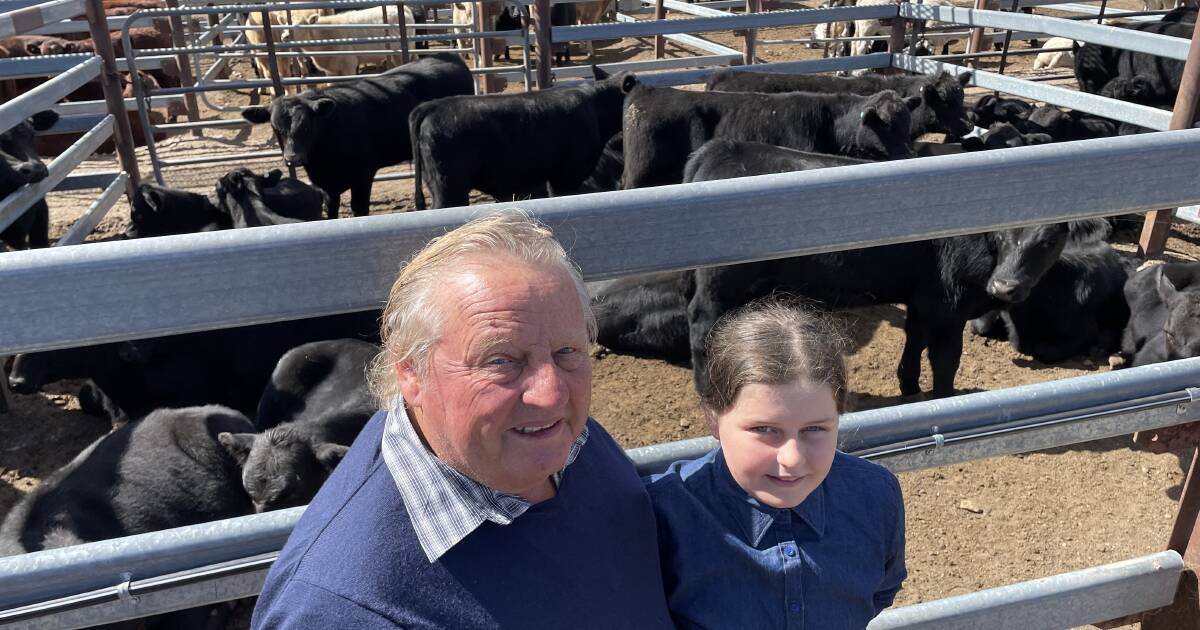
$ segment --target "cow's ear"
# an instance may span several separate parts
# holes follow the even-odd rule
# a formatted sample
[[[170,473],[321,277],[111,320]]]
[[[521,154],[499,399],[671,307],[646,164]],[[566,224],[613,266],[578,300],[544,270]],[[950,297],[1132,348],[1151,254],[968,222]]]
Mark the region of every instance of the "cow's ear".
[[[253,445],[255,434],[247,433],[240,433],[220,432],[217,437],[218,441],[221,445],[233,458],[239,467],[244,466]]]
[[[139,186],[139,192],[142,198],[149,207],[153,210],[158,211],[162,202],[162,196],[160,191],[147,185]]]
[[[344,457],[349,449],[347,446],[330,443],[323,443],[315,446],[315,454],[318,460],[327,470],[332,471]]]
[[[957,76],[958,83],[962,86],[966,86],[970,83],[973,78],[973,72],[965,72]]]
[[[880,120],[877,109],[874,107],[865,108],[860,115],[861,120],[863,124],[871,124],[879,122]]]
[[[631,74],[626,75],[622,82],[622,90],[625,94],[631,92],[633,88],[639,84],[639,81],[636,75],[631,73]]]
[[[307,17],[305,21],[308,24],[316,24],[321,16],[318,14],[314,14]]]
[[[59,119],[59,114],[53,110],[42,110],[32,115],[30,119],[30,123],[36,131],[44,131],[50,129]]]
[[[593,64],[591,66],[593,77],[595,81],[602,81],[612,76],[607,72],[597,66],[598,65]]]
[[[282,178],[282,171],[279,169],[273,169],[265,176],[263,183],[263,188],[271,188],[277,186]]]
[[[36,56],[41,54],[40,45],[36,43],[31,42],[26,44],[26,51],[28,55],[32,56]]]
[[[1179,292],[1167,276],[1160,266],[1156,279],[1156,288],[1159,296],[1164,304],[1171,304]]]
[[[1068,234],[1070,239],[1078,244],[1084,244],[1097,242],[1105,240],[1111,235],[1112,226],[1106,219],[1096,219],[1082,219],[1068,222]]]
[[[260,106],[252,106],[243,109],[241,113],[244,119],[256,124],[266,123],[270,121],[270,112],[268,108]]]
[[[912,96],[903,100],[907,108],[911,111],[916,109],[920,106],[923,101],[923,98],[918,96]]]
[[[311,106],[314,112],[320,116],[326,116],[333,112],[336,106],[336,101],[327,97],[322,97],[312,101]]]
[[[936,87],[931,84],[927,84],[922,88],[920,97],[927,101],[937,100],[938,94]],[[914,98],[913,96],[908,98]]]

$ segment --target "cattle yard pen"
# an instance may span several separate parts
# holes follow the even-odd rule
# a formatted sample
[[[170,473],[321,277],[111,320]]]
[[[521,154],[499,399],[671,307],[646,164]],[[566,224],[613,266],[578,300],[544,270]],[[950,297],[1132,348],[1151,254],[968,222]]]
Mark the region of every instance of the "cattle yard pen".
[[[6,323],[2,355],[376,308],[385,295],[399,261],[439,234],[480,214],[524,208],[555,230],[589,280],[858,248],[1018,226],[1200,203],[1194,176],[1200,166],[1200,130],[1191,129],[1196,92],[1181,88],[1174,121],[1168,112],[975,69],[971,84],[1170,132],[709,182],[492,205],[3,254],[0,317]],[[840,446],[900,471],[1077,443],[1200,420],[1200,358],[845,415]],[[254,595],[302,508],[288,510],[0,559],[0,622],[17,627],[81,627]],[[1143,618],[1143,628],[1199,628],[1195,570],[1200,564],[1200,535],[1192,536],[1200,506],[1198,458],[1193,458],[1169,550],[1146,557],[885,612],[871,628],[1065,627],[1111,620],[1132,621],[1143,611],[1167,606],[1167,613]],[[552,28],[549,42],[680,35],[889,16],[899,24],[924,20],[1062,36],[1186,60],[1190,49],[1183,40],[1065,19],[982,10],[902,4],[700,17]],[[890,53],[753,66],[754,71],[805,72],[893,67],[927,73],[968,71],[962,66],[900,54],[896,36]],[[10,127],[80,85],[71,82],[113,60],[76,56],[78,68],[0,107],[0,123]],[[109,115],[49,167],[53,182],[27,186],[1,203],[0,218],[62,182],[96,137],[110,134],[114,121]],[[643,473],[710,448],[703,439],[631,450]],[[680,85],[704,81],[711,68],[645,74],[646,83]],[[78,15],[82,0],[59,0],[42,6],[46,22]],[[207,15],[208,8],[141,11],[123,22],[126,30],[141,16]],[[203,45],[151,52],[156,58],[210,54]],[[107,180],[103,201],[111,206],[122,186]],[[796,215],[795,200],[803,198],[808,217],[822,216],[819,225]],[[145,59],[126,45],[131,67]],[[167,96],[202,92],[197,83]],[[1184,80],[1193,80],[1200,67],[1190,62]],[[255,4],[238,9],[264,11],[280,6]],[[277,76],[254,84],[281,87]],[[334,3],[291,3],[293,8]],[[338,5],[376,6],[379,1]]]

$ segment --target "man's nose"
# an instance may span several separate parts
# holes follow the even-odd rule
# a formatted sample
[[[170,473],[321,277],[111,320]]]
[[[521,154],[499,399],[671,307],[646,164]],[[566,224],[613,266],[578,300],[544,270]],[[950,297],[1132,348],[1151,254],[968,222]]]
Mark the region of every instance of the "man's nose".
[[[568,389],[560,368],[552,361],[547,361],[530,366],[532,371],[528,379],[523,397],[525,403],[532,406],[547,408],[556,408],[562,405],[568,396]]]
[[[780,466],[784,468],[794,468],[799,466],[804,462],[804,457],[799,442],[798,438],[790,438],[777,450],[777,461]]]

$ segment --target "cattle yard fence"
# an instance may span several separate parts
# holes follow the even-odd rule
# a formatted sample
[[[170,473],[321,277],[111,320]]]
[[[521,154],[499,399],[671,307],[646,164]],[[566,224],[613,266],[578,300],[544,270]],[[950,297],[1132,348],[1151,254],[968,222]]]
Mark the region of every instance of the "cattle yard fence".
[[[480,214],[526,209],[552,228],[590,280],[857,248],[1048,222],[1200,203],[1193,177],[1200,165],[1200,132],[1160,111],[976,70],[972,83],[1157,129],[1181,128],[1161,133],[645,189],[473,207],[9,253],[0,267],[0,321],[6,322],[0,355],[378,308],[400,262],[432,238]],[[1200,420],[1200,358],[845,415],[840,446],[900,471],[1075,443]],[[16,627],[81,627],[254,595],[302,508],[0,559],[0,622]],[[1195,569],[1200,561],[1200,536],[1191,537],[1200,501],[1194,457],[1169,550],[1152,556],[885,612],[871,628],[957,628],[970,625],[1057,628],[1135,617],[1148,609],[1167,608],[1143,618],[1143,628],[1196,627]],[[1010,28],[1104,42],[1183,60],[1190,50],[1179,40],[1057,18],[988,11],[895,5],[882,7],[900,23],[930,19],[976,27]],[[553,42],[678,35],[847,19],[879,8],[853,7],[559,27],[549,33]],[[790,72],[895,67],[925,72],[966,70],[960,66],[901,55],[895,46],[890,53],[779,64],[754,64],[753,70]],[[703,440],[631,450],[643,473],[711,447]],[[678,84],[702,81],[711,69],[646,74],[647,83]],[[0,124],[21,120],[16,99],[0,107]],[[1189,625],[1153,625],[1173,613],[1193,622]],[[208,55],[180,46],[153,56]],[[127,46],[129,64],[137,64],[140,52]],[[804,199],[805,213],[796,213],[795,199]],[[1198,66],[1191,63],[1184,78],[1193,79]],[[248,5],[265,11],[276,5]]]

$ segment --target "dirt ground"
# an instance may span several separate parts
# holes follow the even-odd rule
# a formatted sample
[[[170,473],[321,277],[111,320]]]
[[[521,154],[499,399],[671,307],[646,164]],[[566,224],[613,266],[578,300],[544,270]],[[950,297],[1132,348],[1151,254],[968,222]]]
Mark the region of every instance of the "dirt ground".
[[[1183,453],[1156,455],[1134,450],[1126,437],[1065,448],[901,474],[907,509],[907,559],[910,575],[896,603],[905,605],[1134,557],[1164,549],[1188,459]],[[660,362],[600,352],[595,362],[593,412],[624,447],[635,447],[702,435],[704,430],[687,370]],[[80,383],[61,383],[36,396],[13,396],[11,412],[0,418],[0,515],[43,479],[108,430],[108,425],[81,413],[75,395]],[[861,409],[899,404],[895,370],[903,340],[903,310],[898,307],[874,307],[845,314],[853,337],[862,342],[850,359],[850,384]],[[964,356],[957,382],[962,391],[981,391],[1075,376],[1110,369],[1082,362],[1048,367],[1016,354],[1007,343],[987,342],[964,331]],[[271,149],[274,145],[265,127],[232,131],[206,131],[203,137],[179,135],[158,143],[160,154],[173,159]],[[283,165],[269,159],[177,168],[167,171],[167,184],[198,191],[209,191],[217,177],[236,164],[262,170]],[[52,238],[61,234],[95,196],[93,191],[51,194]],[[372,197],[371,214],[405,211],[411,207],[411,179],[377,184]],[[1185,260],[1200,259],[1200,226],[1178,225],[1169,244],[1169,257]],[[629,40],[599,49],[599,62],[652,58],[648,40]],[[820,57],[820,52],[795,45],[759,45],[759,57],[764,61]],[[127,222],[127,208],[120,204],[89,238],[93,241],[117,238]],[[230,109],[219,117],[230,118],[250,99],[246,91],[212,96],[213,104]],[[809,28],[759,30],[761,39],[792,39],[808,36]],[[1009,73],[1031,75],[1031,55],[1012,59]],[[91,159],[84,169],[112,170],[111,156]],[[741,38],[718,34],[710,38],[740,51]],[[238,62],[231,78],[250,77],[248,65]],[[695,54],[669,42],[668,56]],[[144,176],[150,174],[145,148],[139,150]],[[348,194],[343,199],[343,216],[348,214]],[[404,165],[387,172],[407,171]],[[205,117],[217,115],[207,107]]]

